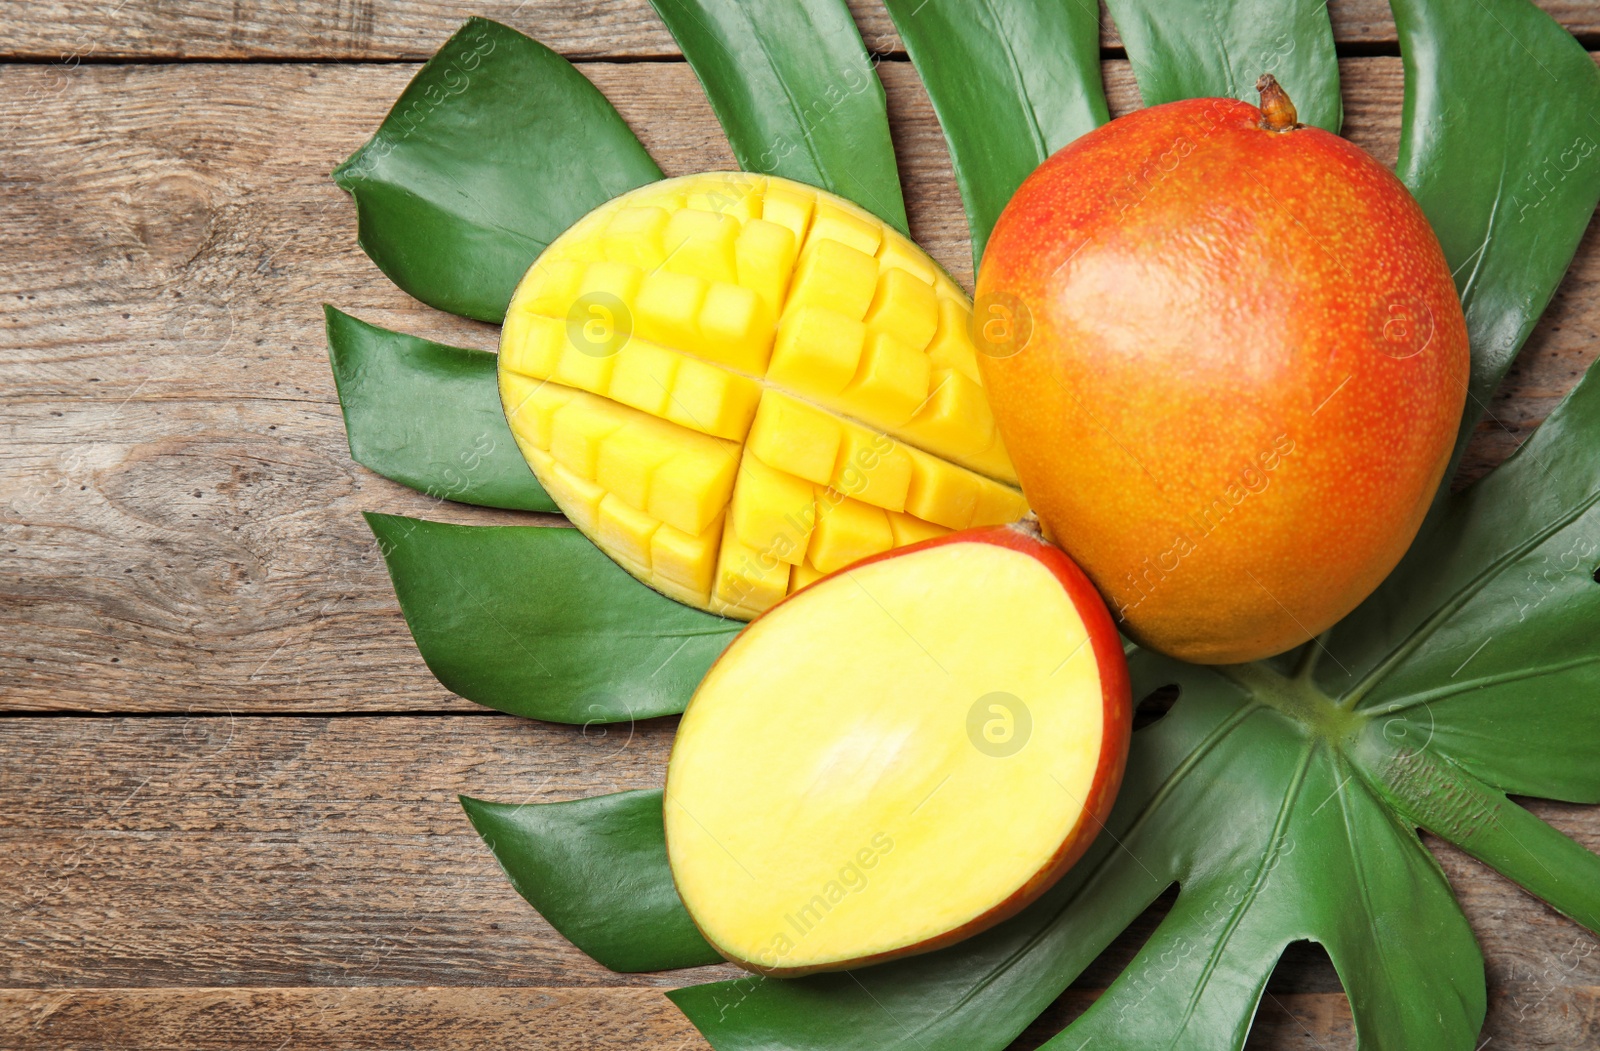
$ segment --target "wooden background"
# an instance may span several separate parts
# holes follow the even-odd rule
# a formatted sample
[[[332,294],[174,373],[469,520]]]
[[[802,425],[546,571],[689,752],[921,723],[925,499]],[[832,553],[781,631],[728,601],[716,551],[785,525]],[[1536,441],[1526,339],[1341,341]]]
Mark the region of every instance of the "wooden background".
[[[54,0],[8,6],[0,62],[0,720],[0,1048],[703,1048],[661,990],[713,973],[617,976],[575,951],[515,895],[456,807],[455,793],[538,802],[659,784],[674,724],[668,719],[604,732],[518,721],[454,698],[431,679],[411,643],[360,509],[478,522],[514,518],[430,501],[352,464],[326,359],[319,304],[327,300],[379,324],[492,349],[495,330],[435,314],[396,291],[355,246],[353,208],[326,175],[370,134],[417,66],[470,13],[499,18],[571,55],[618,106],[669,175],[733,164],[697,84],[643,0],[430,3],[425,0]],[[1478,865],[1439,848],[1487,955],[1492,999],[1484,1041],[1493,1050],[1600,1048],[1600,942]],[[1479,433],[1463,475],[1478,475],[1517,446],[1595,356],[1600,318],[1600,248],[1594,231]],[[963,219],[936,121],[884,12],[863,0],[857,11],[886,86],[915,235],[963,280],[971,281]],[[1393,26],[1382,0],[1333,0],[1350,136],[1390,163],[1396,154],[1402,79]],[[1295,945],[1272,981],[1252,1048],[1352,1048],[1348,1005],[1322,951]],[[1163,901],[1084,975],[1019,1046],[1034,1047],[1107,985],[1165,910]],[[1541,0],[1592,49],[1600,48],[1600,2]],[[1536,813],[1600,849],[1600,811],[1535,803]],[[1105,69],[1119,113],[1139,105],[1125,61],[1108,31]]]

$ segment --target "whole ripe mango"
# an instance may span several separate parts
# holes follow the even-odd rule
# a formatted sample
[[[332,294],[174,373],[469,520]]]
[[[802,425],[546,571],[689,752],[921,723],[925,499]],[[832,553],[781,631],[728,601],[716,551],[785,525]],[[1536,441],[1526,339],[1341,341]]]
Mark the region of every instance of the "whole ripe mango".
[[[1105,594],[1126,635],[1158,651],[1201,664],[1242,662],[1281,652],[1316,636],[1358,605],[1393,568],[1414,537],[1449,461],[1465,398],[1469,359],[1465,322],[1448,265],[1423,212],[1395,175],[1351,142],[1300,123],[1277,82],[1262,78],[1262,108],[1231,99],[1199,99],[1160,105],[1120,118],[1058,151],[1026,180],[997,223],[981,268],[974,320],[981,369],[1005,444],[1046,533],[1069,552]]]

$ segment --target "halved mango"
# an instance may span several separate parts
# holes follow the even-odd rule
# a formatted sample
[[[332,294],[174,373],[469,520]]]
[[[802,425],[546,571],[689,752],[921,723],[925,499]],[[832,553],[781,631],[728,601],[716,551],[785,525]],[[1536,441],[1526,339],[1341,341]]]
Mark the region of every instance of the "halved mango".
[[[1099,832],[1118,789],[1131,731],[1130,688],[1122,647],[1108,610],[1083,574],[1058,550],[1021,526],[968,530],[854,564],[848,573],[817,578],[873,530],[896,528],[880,508],[822,512],[806,561],[789,575],[806,589],[781,602],[737,637],[702,681],[679,726],[666,778],[664,817],[669,861],[679,895],[705,938],[729,959],[752,970],[785,975],[849,967],[948,945],[1018,912],[1067,870]]]
[[[966,324],[971,305],[956,284],[907,239],[862,209],[823,191],[774,177],[715,172],[669,180],[635,190],[597,209],[552,244],[522,279],[507,313],[499,361],[501,397],[515,437],[537,476],[572,521],[632,574],[671,597],[730,617],[751,618],[822,573],[932,533],[1014,521],[1027,510],[978,380]]]

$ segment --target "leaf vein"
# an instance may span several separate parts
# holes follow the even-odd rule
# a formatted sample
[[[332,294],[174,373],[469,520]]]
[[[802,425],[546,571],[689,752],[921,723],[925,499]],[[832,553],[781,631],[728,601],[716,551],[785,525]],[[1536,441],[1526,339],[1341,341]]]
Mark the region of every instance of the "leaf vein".
[[[1181,1023],[1175,1030],[1174,1042],[1168,1044],[1169,1049],[1176,1046],[1177,1035],[1186,1030],[1230,940],[1259,894],[1272,870],[1269,866],[1284,838],[1296,802],[1305,783],[1312,760],[1321,745],[1310,740],[1287,789],[1268,840],[1268,845],[1246,891],[1230,914],[1229,921],[1212,950],[1186,1006]]]
[[[1409,636],[1395,647],[1376,667],[1353,686],[1341,703],[1347,708],[1357,707],[1366,695],[1456,614],[1490,582],[1512,564],[1579,519],[1600,501],[1600,489],[1596,489],[1569,511],[1560,515],[1548,526],[1494,560],[1452,595]]]

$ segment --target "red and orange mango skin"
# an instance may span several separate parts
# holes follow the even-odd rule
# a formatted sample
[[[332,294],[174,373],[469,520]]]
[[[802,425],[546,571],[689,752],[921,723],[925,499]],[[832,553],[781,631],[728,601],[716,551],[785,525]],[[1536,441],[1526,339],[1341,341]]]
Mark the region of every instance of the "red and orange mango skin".
[[[1150,648],[1196,663],[1233,663],[1278,653],[1316,636],[1354,608],[1390,572],[1416,534],[1449,460],[1465,397],[1469,363],[1466,325],[1447,263],[1423,212],[1393,173],[1338,135],[1282,121],[1276,131],[1257,107],[1236,100],[1198,99],[1157,106],[1116,120],[1057,152],[1026,180],[997,223],[980,271],[974,326],[990,325],[978,359],[1004,441],[1047,535],[1066,549],[1102,590],[1125,633]]]

